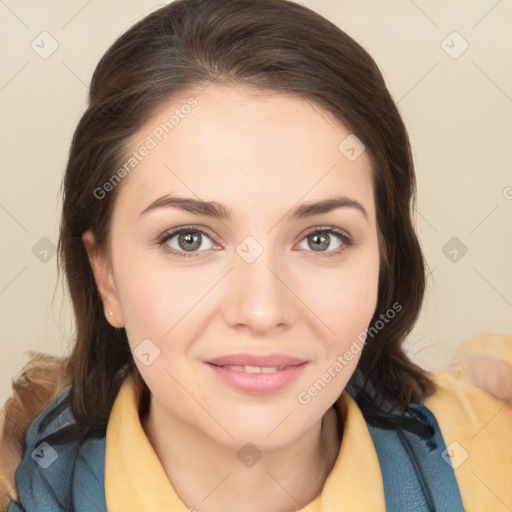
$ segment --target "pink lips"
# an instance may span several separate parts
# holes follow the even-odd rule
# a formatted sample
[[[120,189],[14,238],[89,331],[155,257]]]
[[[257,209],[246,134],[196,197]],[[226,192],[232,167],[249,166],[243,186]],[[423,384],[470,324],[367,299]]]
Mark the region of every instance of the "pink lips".
[[[207,365],[220,380],[239,391],[259,395],[279,391],[298,378],[304,370],[307,361],[294,357],[280,354],[265,356],[246,354],[233,354],[227,356],[219,357],[206,361]],[[263,368],[272,372],[253,373],[256,367]],[[250,372],[244,370],[240,367],[249,367]]]

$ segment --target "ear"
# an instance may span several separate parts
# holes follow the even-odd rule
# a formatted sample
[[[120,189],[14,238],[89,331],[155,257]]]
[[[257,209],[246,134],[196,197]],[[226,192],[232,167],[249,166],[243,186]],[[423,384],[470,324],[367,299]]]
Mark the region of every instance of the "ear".
[[[119,328],[124,326],[124,320],[116,286],[114,280],[111,265],[109,260],[103,252],[98,248],[95,237],[89,229],[82,236],[89,260],[94,276],[97,288],[101,297],[104,308],[104,313],[107,320],[113,327]]]

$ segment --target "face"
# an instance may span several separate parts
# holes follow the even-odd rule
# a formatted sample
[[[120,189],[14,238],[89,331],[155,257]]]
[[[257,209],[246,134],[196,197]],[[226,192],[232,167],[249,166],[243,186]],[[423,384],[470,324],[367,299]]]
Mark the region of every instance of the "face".
[[[288,445],[317,423],[342,392],[356,366],[361,351],[350,350],[369,324],[377,303],[379,253],[370,160],[366,152],[350,161],[338,147],[351,132],[325,111],[296,96],[260,92],[241,86],[210,85],[206,88],[193,89],[165,104],[130,143],[137,162],[122,179],[113,214],[109,257],[90,257],[109,321],[116,327],[125,326],[136,365],[152,393],[151,407],[165,417],[199,430],[211,439],[237,450],[249,440],[262,450]],[[91,256],[94,239],[89,232],[83,236]],[[312,205],[329,200],[340,200],[322,205]],[[349,350],[353,358],[342,357]],[[329,371],[331,379],[321,377]],[[173,198],[188,198],[177,203]]]

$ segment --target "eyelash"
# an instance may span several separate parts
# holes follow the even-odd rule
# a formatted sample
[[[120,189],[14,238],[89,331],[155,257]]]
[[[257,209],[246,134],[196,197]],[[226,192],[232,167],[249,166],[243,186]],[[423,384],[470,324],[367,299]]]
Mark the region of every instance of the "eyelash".
[[[306,251],[312,253],[312,257],[330,257],[338,255],[355,244],[353,240],[345,231],[329,226],[324,227],[315,228],[305,234],[300,241],[314,234],[321,234],[326,233],[334,235],[343,242],[342,250],[325,252]],[[172,231],[164,233],[156,240],[158,246],[163,247],[170,239],[184,231],[198,232],[212,239],[208,232],[198,227],[192,226],[184,226]],[[197,255],[205,251],[195,252],[176,251],[167,247],[165,250],[173,255],[180,257],[201,257]]]

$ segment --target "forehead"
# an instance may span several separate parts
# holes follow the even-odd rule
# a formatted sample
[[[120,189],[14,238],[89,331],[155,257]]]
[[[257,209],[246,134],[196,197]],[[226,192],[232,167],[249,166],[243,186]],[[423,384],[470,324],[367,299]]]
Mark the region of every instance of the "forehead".
[[[148,202],[166,193],[177,193],[225,202],[243,210],[273,203],[293,203],[305,199],[317,199],[333,193],[356,197],[372,212],[373,194],[370,158],[364,150],[356,159],[349,159],[344,151],[347,141],[352,142],[350,131],[331,114],[313,103],[295,95],[260,91],[252,87],[211,84],[191,89],[165,102],[138,132],[131,142],[129,154],[135,153],[133,167],[122,184],[119,200],[125,206],[142,210]]]

